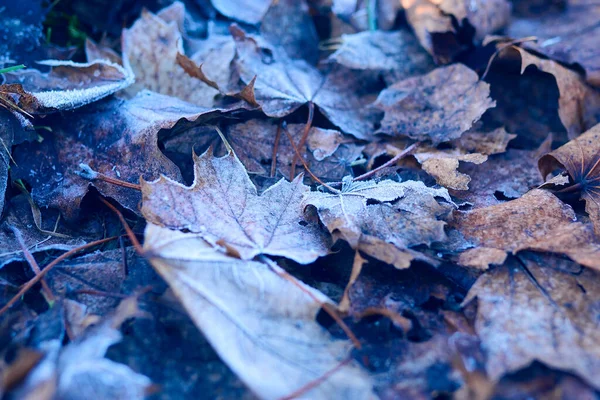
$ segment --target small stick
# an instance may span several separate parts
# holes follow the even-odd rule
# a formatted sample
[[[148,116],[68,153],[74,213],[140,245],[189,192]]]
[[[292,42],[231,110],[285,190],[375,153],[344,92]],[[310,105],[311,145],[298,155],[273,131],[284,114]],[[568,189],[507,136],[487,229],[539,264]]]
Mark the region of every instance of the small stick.
[[[16,295],[0,309],[0,316],[4,313],[28,291],[44,277],[51,269],[64,260],[82,250],[116,239],[118,236],[111,237],[97,240],[75,248],[63,254],[50,263],[34,277],[24,284]]]
[[[27,261],[36,275],[40,274],[41,271],[38,264],[26,245],[21,232],[17,227],[10,225],[9,226],[17,240]],[[55,297],[46,280],[42,279],[41,283],[45,298],[49,302],[55,301]]]
[[[275,273],[279,276],[293,284],[310,297],[314,301],[320,305],[327,314],[331,316],[334,321],[340,326],[357,349],[362,349],[362,345],[358,339],[343,320],[336,313],[331,304],[325,303],[321,301],[312,293],[299,283],[297,279],[285,271],[279,271],[273,266],[274,262],[265,256],[260,256],[261,260]]]
[[[274,145],[273,147],[272,160],[270,175],[272,177],[274,177],[276,172],[277,156],[278,148],[281,136],[281,123],[279,123],[277,127],[276,135]]]
[[[334,193],[340,193],[340,191],[330,186],[319,179],[310,169],[303,158],[303,157],[300,156],[300,160],[307,173],[317,182]],[[296,154],[296,155],[300,155],[299,151],[295,144],[294,145],[293,139],[291,135],[284,126],[282,129],[286,134]]]
[[[79,164],[81,171],[74,172],[81,177],[88,180],[97,180],[104,181],[111,184],[136,190],[141,191],[141,185],[128,182],[124,181],[114,178],[108,176],[102,173],[95,171],[88,165],[84,163]]]
[[[105,199],[99,196],[100,201],[101,201],[115,213],[118,217],[125,230],[128,237],[132,243],[134,248],[138,254],[143,255],[144,251],[134,232],[131,229],[120,211]]]
[[[308,106],[308,118],[301,138],[298,144],[298,147],[300,150],[304,148],[310,129],[312,125],[314,114],[314,103],[309,101]],[[302,161],[304,159],[299,151],[294,156],[291,167],[290,174],[290,181],[294,180],[295,174],[295,170],[296,164],[299,157]]]
[[[280,400],[291,400],[300,397],[306,393],[324,382],[331,376],[338,371],[343,367],[351,362],[352,360],[351,358],[347,358],[331,369],[319,377],[309,382],[305,385],[292,393],[279,399]]]
[[[357,181],[362,180],[369,178],[374,175],[381,170],[390,166],[391,166],[408,154],[418,145],[415,143],[406,148],[387,162],[376,168],[366,173],[354,178],[353,181]]]

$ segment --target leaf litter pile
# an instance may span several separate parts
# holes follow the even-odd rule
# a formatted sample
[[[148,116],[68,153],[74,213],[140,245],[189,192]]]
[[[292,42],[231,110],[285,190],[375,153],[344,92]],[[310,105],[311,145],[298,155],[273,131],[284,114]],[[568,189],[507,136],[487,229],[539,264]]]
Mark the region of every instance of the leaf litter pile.
[[[2,3],[0,10],[0,352],[0,394],[3,399],[135,399],[143,398],[342,399],[593,399],[600,394],[600,4],[584,0],[225,0],[87,2],[82,0],[28,1]]]

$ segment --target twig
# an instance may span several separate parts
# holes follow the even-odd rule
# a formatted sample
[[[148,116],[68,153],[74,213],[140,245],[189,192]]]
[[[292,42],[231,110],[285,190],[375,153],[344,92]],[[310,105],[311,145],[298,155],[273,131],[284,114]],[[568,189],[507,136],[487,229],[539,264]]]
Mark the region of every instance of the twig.
[[[277,128],[274,145],[273,146],[272,159],[270,175],[272,177],[274,177],[276,172],[277,158],[277,156],[278,148],[281,136],[281,122],[280,122],[277,127]]]
[[[0,316],[4,313],[28,291],[36,284],[54,267],[62,261],[82,250],[116,239],[118,236],[111,237],[102,239],[88,243],[70,250],[58,257],[43,269],[34,277],[24,284],[16,295],[0,309]]]
[[[334,193],[340,193],[340,191],[330,186],[319,179],[310,169],[304,159],[300,156],[300,160],[307,173],[317,182]],[[291,135],[288,130],[284,127],[281,128],[286,134],[296,154],[300,155],[298,148],[296,146]]]
[[[32,254],[29,250],[23,238],[22,234],[18,228],[9,224],[9,227],[17,240],[28,263],[31,267],[35,275],[39,275],[41,271],[38,264]],[[46,280],[42,279],[41,283],[43,292],[45,297],[48,302],[52,302],[56,299]]]
[[[343,367],[351,362],[352,360],[351,358],[347,358],[331,369],[319,377],[309,382],[302,387],[298,389],[292,393],[279,399],[280,400],[289,400],[301,397],[303,395],[314,388],[326,381],[327,379],[338,371]]]
[[[95,171],[88,165],[84,163],[79,164],[81,171],[74,172],[81,177],[88,180],[99,180],[104,181],[111,184],[136,190],[141,191],[141,185],[128,182],[124,181],[114,178],[108,176],[102,173]]]
[[[104,203],[108,207],[117,215],[126,232],[126,233],[132,244],[134,248],[138,254],[143,255],[144,251],[134,232],[131,229],[120,211],[105,199],[103,197],[99,197],[100,201]]]
[[[378,167],[366,173],[354,178],[353,181],[357,181],[362,180],[369,178],[374,175],[381,170],[390,166],[391,166],[408,154],[418,145],[415,143],[406,148],[401,152],[385,163]]]
[[[310,129],[312,125],[314,114],[314,104],[311,100],[308,104],[308,118],[301,138],[298,144],[298,149],[303,149],[305,145]],[[295,169],[298,158],[304,160],[300,152],[296,152],[294,155],[290,171],[290,181],[293,181],[295,174]]]
[[[263,255],[259,257],[274,273],[293,284],[310,297],[314,301],[319,304],[322,308],[342,329],[358,350],[362,349],[362,345],[358,339],[346,324],[335,311],[331,304],[322,302],[313,293],[308,290],[294,277],[285,271],[283,270],[278,270],[279,267],[271,260]]]

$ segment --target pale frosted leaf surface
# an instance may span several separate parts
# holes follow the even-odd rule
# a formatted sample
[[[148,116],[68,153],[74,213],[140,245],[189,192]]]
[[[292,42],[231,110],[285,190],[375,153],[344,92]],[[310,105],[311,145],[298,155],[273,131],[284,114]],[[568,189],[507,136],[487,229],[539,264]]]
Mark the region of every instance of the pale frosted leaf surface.
[[[32,115],[48,114],[54,112],[72,110],[101,99],[129,86],[135,81],[131,72],[119,65],[106,60],[97,60],[87,63],[77,63],[70,61],[47,60],[38,63],[51,67],[51,71],[46,74],[34,69],[20,70],[5,74],[4,84],[0,86],[0,97],[15,104],[23,110]],[[30,126],[30,123],[24,121],[24,125]]]
[[[154,267],[169,284],[193,320],[220,356],[251,390],[263,399],[276,399],[288,395],[337,366],[349,356],[351,345],[350,341],[332,338],[315,320],[321,306],[314,298],[322,302],[331,302],[325,295],[301,283],[302,289],[277,274],[283,271],[276,266],[252,261],[244,261],[229,257],[210,246],[196,234],[174,231],[148,223],[146,230],[144,248],[151,256],[150,261]],[[313,399],[373,399],[370,379],[365,372],[353,361],[339,369],[324,382],[302,396]]]
[[[273,0],[254,0],[250,1],[240,0],[211,0],[212,5],[222,14],[230,18],[249,24],[259,24],[267,12]]]
[[[421,141],[429,140],[436,144],[453,140],[458,138],[471,127],[483,114],[486,110],[495,106],[495,102],[489,97],[490,89],[487,83],[480,81],[476,73],[462,64],[454,64],[449,66],[438,68],[426,75],[406,79],[391,86],[381,92],[374,105],[386,114],[381,122],[380,132],[396,136],[406,136]]]
[[[328,57],[327,61],[337,63],[351,69],[364,70],[383,74],[388,83],[394,83],[399,80],[429,72],[434,68],[434,63],[429,54],[423,50],[418,42],[411,33],[404,31],[386,32],[377,30],[361,32],[354,34],[342,35],[340,47]]]
[[[421,182],[409,181],[400,183],[387,180],[376,183],[372,181],[362,182],[345,182],[341,194],[314,192],[307,194],[303,204],[315,206],[321,220],[332,234],[346,241],[354,248],[363,250],[374,257],[390,263],[399,268],[408,268],[411,259],[422,258],[418,252],[411,251],[410,247],[423,244],[428,245],[445,240],[444,225],[443,219],[451,206],[451,200],[446,189],[429,188]],[[436,198],[440,198],[449,203],[440,204]],[[371,201],[377,204],[367,203]]]
[[[148,89],[163,94],[173,96],[200,106],[210,107],[215,104],[215,96],[219,95],[219,91],[196,78],[189,76],[177,62],[177,53],[184,54],[183,43],[184,38],[177,21],[166,21],[158,16],[146,11],[142,15],[132,27],[123,31],[123,40],[124,46],[123,55],[125,65],[132,70],[135,75],[136,81],[128,91],[132,95],[143,89]],[[211,35],[205,40],[194,42],[196,51],[190,58],[197,64],[204,64],[203,70],[207,73],[210,79],[225,87],[229,81],[230,73],[229,65],[234,55],[234,43],[230,36]]]
[[[195,181],[189,188],[165,177],[153,182],[143,182],[142,187],[143,204],[142,213],[149,222],[173,229],[184,229],[201,234],[213,242],[221,240],[229,247],[235,249],[243,259],[250,259],[261,254],[284,256],[300,263],[309,263],[328,253],[328,239],[315,221],[305,219],[301,205],[302,196],[311,189],[302,183],[302,177],[298,177],[292,182],[281,180],[259,195],[240,160],[232,152],[221,158],[215,158],[210,150],[200,156],[194,156]]]
[[[600,288],[598,272],[578,266],[566,260],[529,254],[519,256],[521,262],[513,259],[503,266],[494,269],[481,276],[470,291],[464,303],[477,299],[478,310],[475,328],[488,355],[486,369],[491,378],[496,380],[506,373],[526,367],[534,361],[539,361],[553,368],[577,374],[598,390],[600,386],[597,378],[600,373],[600,310],[598,303]]]
[[[325,75],[304,60],[291,59],[282,51],[272,46],[259,37],[248,35],[238,27],[232,25],[230,29],[234,37],[236,45],[236,57],[234,62],[243,82],[248,84],[256,77],[254,87],[256,100],[265,114],[274,117],[282,117],[290,114],[306,103],[313,102],[333,124],[337,125],[342,131],[362,139],[369,138],[373,133],[375,118],[374,112],[368,107],[374,99],[365,94],[367,83],[353,74],[337,69]]]
[[[195,124],[219,114],[217,110],[209,110],[171,97],[144,90],[130,100],[110,99],[83,109],[78,113],[59,120],[54,124],[52,134],[46,136],[44,141],[24,144],[12,155],[18,161],[13,170],[13,179],[22,179],[32,186],[32,196],[38,205],[57,208],[70,220],[78,215],[81,201],[90,188],[90,181],[77,175],[81,163],[87,164],[97,172],[132,183],[138,183],[141,176],[147,179],[156,179],[161,173],[180,180],[181,174],[177,166],[158,149],[158,132],[162,129],[172,129],[178,122]],[[137,212],[141,195],[136,191],[97,180],[92,183],[101,194],[114,199],[125,208]],[[30,157],[41,151],[45,157]]]

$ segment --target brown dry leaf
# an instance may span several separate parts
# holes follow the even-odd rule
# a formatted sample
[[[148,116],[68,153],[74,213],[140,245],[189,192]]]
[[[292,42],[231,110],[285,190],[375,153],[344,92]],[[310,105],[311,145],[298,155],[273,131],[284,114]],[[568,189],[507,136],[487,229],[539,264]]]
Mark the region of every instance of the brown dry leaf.
[[[254,0],[250,2],[243,0],[211,0],[212,5],[222,14],[229,18],[253,25],[254,24],[259,24],[267,12],[273,0]]]
[[[201,156],[194,155],[194,183],[188,187],[162,175],[156,182],[142,182],[142,194],[143,198],[142,213],[148,222],[172,229],[184,229],[196,233],[213,243],[220,243],[244,259],[251,259],[260,254],[265,254],[286,257],[303,264],[311,263],[328,252],[328,239],[315,221],[305,219],[301,206],[302,196],[311,189],[304,185],[300,175],[292,182],[282,180],[259,195],[242,164],[232,151],[222,158],[215,158],[211,148]]]
[[[296,58],[301,58],[314,65],[318,64],[319,58],[319,39],[313,19],[308,6],[305,0],[278,0],[272,2],[260,25],[260,33],[266,40],[275,45],[282,47],[289,56]]]
[[[595,2],[587,0],[569,0],[560,12],[552,12],[545,14],[537,12],[531,18],[515,18],[507,29],[508,35],[517,38],[532,36],[538,37],[536,42],[528,42],[525,46],[562,63],[577,65],[584,69],[586,81],[595,86],[600,86],[600,54],[597,44],[597,38],[600,33],[600,6]],[[546,4],[540,9],[545,11]]]
[[[558,113],[561,121],[567,131],[569,138],[573,139],[600,122],[600,92],[594,88],[587,85],[582,76],[575,71],[568,69],[554,61],[540,58],[519,47],[514,46],[501,52],[501,57],[520,57],[521,61],[521,73],[522,75],[529,66],[535,66],[540,70],[552,75],[556,79],[556,83],[560,94],[558,101],[559,108]],[[514,54],[516,51],[518,55]]]
[[[153,266],[168,283],[191,317],[219,355],[256,395],[265,399],[278,399],[289,395],[333,369],[338,368],[325,382],[302,394],[302,398],[321,399],[341,398],[350,399],[373,399],[370,378],[354,361],[339,367],[349,355],[351,342],[332,338],[315,320],[322,303],[332,303],[327,297],[315,289],[301,283],[294,284],[281,275],[286,273],[274,263],[268,264],[232,258],[212,247],[197,234],[174,231],[148,223],[146,228],[144,248]]]
[[[414,156],[421,165],[423,169],[436,180],[436,183],[449,189],[460,190],[468,190],[468,185],[471,179],[468,175],[458,171],[459,166],[459,162],[466,162],[474,164],[482,164],[488,159],[488,155],[500,153],[504,152],[509,141],[517,136],[513,135],[507,133],[504,128],[498,128],[490,132],[479,132],[475,130],[468,131],[452,143],[455,147],[452,149],[439,149],[426,146],[421,146],[415,152]]]
[[[489,263],[497,263],[499,259],[497,250],[514,253],[528,249],[563,254],[578,262],[591,268],[600,269],[600,244],[589,226],[577,221],[572,207],[565,204],[550,192],[539,189],[534,189],[518,199],[464,213],[457,213],[453,223],[466,239],[473,242],[477,247],[484,248],[477,253],[477,265],[485,266],[485,260],[489,258]],[[474,253],[463,256],[462,261],[467,261]]]
[[[509,2],[505,0],[404,0],[400,1],[405,10],[407,19],[418,37],[421,44],[429,53],[433,55],[437,62],[446,63],[451,61],[466,47],[471,43],[461,36],[467,35],[469,41],[480,42],[486,36],[504,27],[509,21],[511,7]],[[455,28],[453,17],[458,24],[458,32]]]
[[[395,136],[406,136],[420,141],[431,140],[434,145],[456,139],[469,129],[483,114],[486,110],[495,106],[495,102],[489,97],[490,90],[488,84],[480,80],[475,72],[462,64],[456,64],[439,68],[426,75],[406,79],[391,86],[381,92],[374,106],[385,112],[380,131]]]
[[[85,45],[85,52],[87,61],[90,62],[97,60],[108,60],[114,64],[123,65],[122,59],[120,55],[116,53],[113,49],[103,44],[94,42],[91,38],[86,38]]]
[[[15,164],[11,175],[13,180],[22,179],[31,185],[33,198],[38,206],[58,208],[68,220],[78,216],[80,202],[90,187],[90,182],[77,175],[81,163],[88,164],[97,172],[136,184],[141,176],[147,179],[155,179],[162,173],[179,180],[181,176],[179,169],[159,151],[157,135],[160,130],[173,128],[179,121],[185,120],[196,123],[215,116],[218,112],[198,107],[171,97],[145,91],[130,100],[112,99],[81,110],[78,114],[67,115],[53,123],[53,133],[45,137],[44,141],[19,145],[14,152]],[[114,199],[125,208],[137,212],[141,197],[138,191],[97,180],[91,183],[101,194]]]
[[[423,74],[433,70],[434,64],[429,54],[422,49],[413,35],[405,31],[386,32],[380,31],[366,31],[361,33],[341,35],[339,48],[327,58],[328,62],[339,64],[351,69],[367,71],[383,75],[386,81],[391,84],[403,79]]]
[[[106,60],[98,60],[87,63],[76,63],[69,61],[48,60],[38,63],[52,68],[47,74],[34,69],[20,70],[4,74],[4,81],[0,88],[0,106],[7,108],[19,119],[23,126],[31,128],[33,123],[27,118],[61,111],[72,110],[101,99],[129,86],[133,83],[134,77],[130,72],[119,65]]]
[[[499,380],[504,374],[520,370],[535,361],[539,361],[551,367],[576,374],[598,390],[600,386],[597,378],[600,373],[600,340],[598,299],[600,295],[600,277],[597,272],[578,266],[571,262],[554,257],[524,254],[517,259],[512,257],[504,266],[496,268],[482,275],[471,289],[464,303],[477,299],[478,309],[475,328],[488,355],[486,369],[492,379]]]
[[[386,180],[377,183],[373,181],[353,182],[349,179],[344,181],[341,193],[331,193],[311,192],[305,196],[304,204],[315,207],[323,223],[334,236],[348,242],[352,248],[361,250],[373,257],[392,264],[398,268],[409,268],[411,260],[416,258],[432,262],[434,261],[409,248],[420,245],[430,245],[434,242],[441,242],[445,240],[443,216],[448,213],[448,206],[438,203],[436,197],[441,198],[452,204],[446,189],[436,189],[427,187],[421,182],[415,181],[397,182]]]
[[[243,83],[248,84],[256,78],[254,85],[256,102],[260,105],[264,113],[272,117],[283,117],[293,112],[302,106],[310,102],[317,106],[322,113],[345,133],[351,134],[362,140],[372,136],[376,118],[368,106],[374,98],[367,94],[373,89],[360,76],[337,68],[325,75],[304,60],[289,58],[284,52],[266,42],[260,37],[248,35],[234,24],[230,29],[234,37],[237,51],[234,63]]]
[[[143,89],[148,89],[163,94],[173,96],[197,105],[207,107],[214,107],[219,90],[200,80],[188,75],[184,69],[178,64],[177,58],[178,54],[184,54],[183,43],[183,36],[179,26],[175,21],[165,21],[159,16],[144,10],[141,17],[132,27],[123,31],[123,60],[126,67],[131,69],[135,75],[136,81],[127,92],[132,95]],[[196,64],[201,64],[209,79],[218,86],[227,88],[231,73],[229,66],[235,54],[235,48],[233,40],[230,36],[212,34],[206,40],[194,42],[196,51],[189,59]],[[181,12],[185,12],[184,7],[177,7]]]
[[[557,168],[561,168],[567,171],[574,184],[561,190],[569,192],[580,192],[582,198],[586,204],[586,211],[589,215],[594,225],[596,233],[600,233],[600,123],[582,135],[574,139],[557,149],[543,156],[539,161],[539,168],[542,175],[545,178]]]

